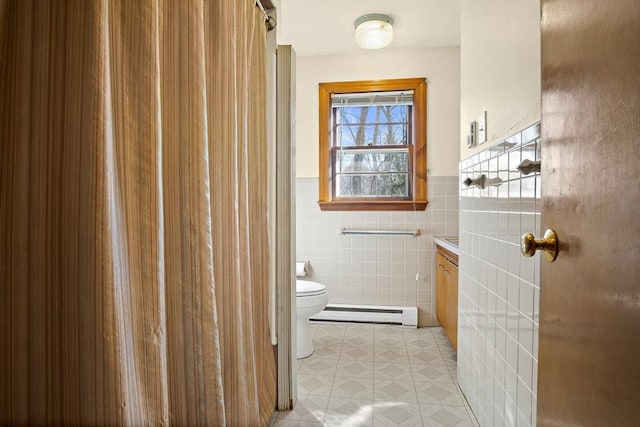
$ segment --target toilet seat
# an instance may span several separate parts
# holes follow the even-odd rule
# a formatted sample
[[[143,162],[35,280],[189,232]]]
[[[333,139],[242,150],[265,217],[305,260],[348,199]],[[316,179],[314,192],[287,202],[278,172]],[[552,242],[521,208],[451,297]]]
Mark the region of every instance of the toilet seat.
[[[326,293],[326,286],[320,283],[309,281],[297,280],[296,285],[296,297],[307,297],[320,295]]]

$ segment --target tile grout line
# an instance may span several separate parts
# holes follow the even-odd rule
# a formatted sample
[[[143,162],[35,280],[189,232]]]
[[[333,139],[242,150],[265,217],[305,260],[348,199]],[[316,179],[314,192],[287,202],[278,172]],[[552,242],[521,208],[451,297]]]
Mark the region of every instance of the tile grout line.
[[[422,406],[421,406],[417,390],[416,382],[415,377],[413,371],[413,365],[414,361],[413,363],[410,357],[408,361],[409,362],[409,366],[411,377],[411,381],[413,385],[414,391],[416,397],[418,410],[419,412],[421,424],[424,426],[425,425],[425,421],[422,412]],[[407,348],[406,337],[406,336],[403,332],[403,338],[405,341],[405,348]]]
[[[326,425],[327,418],[327,414],[329,411],[330,403],[332,399],[334,391],[336,381],[337,371],[339,365],[342,358],[342,353],[344,345],[344,339],[346,331],[346,325],[342,332],[342,337],[340,341],[340,349],[337,356],[336,368],[333,374],[333,377],[331,382],[331,386],[328,397],[327,402],[327,406],[324,411],[322,423]]]

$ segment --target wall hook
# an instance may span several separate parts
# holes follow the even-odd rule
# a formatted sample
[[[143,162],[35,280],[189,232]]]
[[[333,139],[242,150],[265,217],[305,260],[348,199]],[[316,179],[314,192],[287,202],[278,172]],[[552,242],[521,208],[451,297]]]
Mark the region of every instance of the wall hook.
[[[524,175],[528,175],[531,173],[540,172],[541,170],[541,162],[540,160],[536,161],[528,160],[530,159],[525,159],[525,160],[521,162],[519,166],[516,168]]]
[[[497,186],[502,185],[503,181],[500,177],[489,178],[488,179],[486,175],[482,174],[477,178],[473,179],[468,176],[463,182],[466,187],[472,186],[476,186],[482,189],[486,188],[488,186]]]

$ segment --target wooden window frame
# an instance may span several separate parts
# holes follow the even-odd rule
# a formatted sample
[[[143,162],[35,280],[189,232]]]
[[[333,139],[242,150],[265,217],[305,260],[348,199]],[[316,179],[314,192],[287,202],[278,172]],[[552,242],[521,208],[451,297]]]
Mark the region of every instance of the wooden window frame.
[[[366,211],[402,211],[425,210],[427,203],[427,147],[426,143],[427,125],[427,87],[426,78],[411,78],[405,79],[320,83],[319,89],[319,208],[324,211],[339,211],[343,210]],[[413,90],[413,101],[411,123],[411,134],[413,138],[413,143],[409,145],[409,154],[412,159],[410,170],[410,186],[412,186],[412,197],[408,199],[396,198],[334,198],[334,187],[333,156],[335,152],[331,139],[331,109],[331,94],[338,94],[398,91]]]

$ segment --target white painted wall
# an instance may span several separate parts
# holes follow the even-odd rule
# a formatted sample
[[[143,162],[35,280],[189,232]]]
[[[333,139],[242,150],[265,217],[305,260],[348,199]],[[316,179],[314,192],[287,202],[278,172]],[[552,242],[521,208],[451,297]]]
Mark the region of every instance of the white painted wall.
[[[297,57],[297,99],[296,164],[298,177],[315,177],[319,176],[318,131],[318,83],[325,82],[403,78],[426,77],[428,82],[427,160],[430,175],[439,176],[457,175],[459,158],[460,88],[460,51],[458,47],[448,48],[409,50],[393,50],[374,52],[367,52],[356,55],[315,56]]]
[[[460,158],[464,159],[540,120],[541,71],[540,66],[540,0],[463,0],[461,10],[461,87]],[[487,110],[487,142],[472,149],[466,147],[467,126],[470,121],[476,120],[483,110]]]

